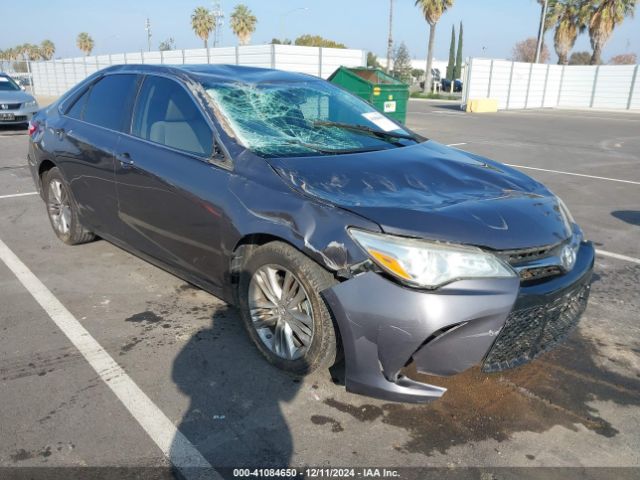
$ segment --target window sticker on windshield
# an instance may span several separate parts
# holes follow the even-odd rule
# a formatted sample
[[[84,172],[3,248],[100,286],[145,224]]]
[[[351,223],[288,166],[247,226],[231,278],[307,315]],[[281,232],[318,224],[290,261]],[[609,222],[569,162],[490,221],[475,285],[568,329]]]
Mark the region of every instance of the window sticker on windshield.
[[[361,115],[371,122],[384,131],[387,132],[395,130],[399,130],[398,126],[378,112],[368,112]]]
[[[0,82],[6,82],[10,81],[5,77],[1,77],[0,75]]]

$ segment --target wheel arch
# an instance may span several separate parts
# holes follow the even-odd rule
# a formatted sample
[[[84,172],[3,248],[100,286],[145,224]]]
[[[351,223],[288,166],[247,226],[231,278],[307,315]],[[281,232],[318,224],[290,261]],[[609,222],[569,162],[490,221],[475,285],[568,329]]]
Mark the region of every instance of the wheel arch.
[[[273,242],[281,242],[290,246],[300,252],[326,271],[335,276],[335,272],[330,269],[324,264],[318,260],[317,256],[313,255],[314,252],[304,248],[304,246],[297,245],[287,238],[269,233],[256,232],[246,234],[240,238],[234,247],[230,255],[229,272],[229,277],[233,302],[237,305],[237,298],[240,272],[244,263],[245,259],[249,257],[254,250],[266,244]]]
[[[38,176],[40,183],[41,188],[42,186],[43,175],[53,168],[57,167],[57,165],[51,160],[47,158],[41,160],[39,165],[38,168]]]

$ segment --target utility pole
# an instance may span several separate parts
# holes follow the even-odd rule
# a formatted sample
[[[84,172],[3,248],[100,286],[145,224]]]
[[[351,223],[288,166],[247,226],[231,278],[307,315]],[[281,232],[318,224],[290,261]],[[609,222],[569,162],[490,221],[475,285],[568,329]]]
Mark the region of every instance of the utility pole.
[[[541,9],[541,14],[538,35],[536,52],[535,59],[535,63],[539,63],[541,53],[544,34],[544,29],[547,11],[548,5],[548,0],[544,0]]]
[[[213,2],[212,15],[214,19],[213,45],[213,46],[218,48],[222,43],[222,28],[224,24],[224,15],[221,4],[220,0],[214,0]]]
[[[391,59],[393,51],[393,39],[392,35],[393,15],[393,0],[389,0],[389,26],[388,37],[387,56],[387,60],[385,72],[389,73],[391,66]]]
[[[149,18],[146,19],[145,28],[147,35],[148,50],[150,53],[151,49],[151,36],[152,38],[151,26]]]

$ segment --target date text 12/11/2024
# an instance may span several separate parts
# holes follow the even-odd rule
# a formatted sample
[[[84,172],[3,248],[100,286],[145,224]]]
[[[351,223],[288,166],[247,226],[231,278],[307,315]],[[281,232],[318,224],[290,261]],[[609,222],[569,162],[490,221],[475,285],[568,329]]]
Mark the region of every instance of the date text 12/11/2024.
[[[397,478],[401,476],[397,470],[384,468],[328,468],[324,467],[318,468],[309,468],[302,469],[289,468],[277,469],[233,469],[233,476],[239,478],[247,477],[250,478],[264,478],[268,477],[275,478],[331,478],[336,479],[359,478]]]

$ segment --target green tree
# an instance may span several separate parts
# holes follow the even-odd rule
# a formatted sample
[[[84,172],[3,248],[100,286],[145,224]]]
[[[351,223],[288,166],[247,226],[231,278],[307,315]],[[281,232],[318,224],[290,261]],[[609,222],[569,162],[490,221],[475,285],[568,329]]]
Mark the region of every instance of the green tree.
[[[412,64],[410,55],[406,43],[402,42],[401,43],[394,53],[393,66],[393,76],[404,83],[411,83],[411,78]]]
[[[579,52],[573,52],[569,58],[568,63],[570,65],[588,65],[590,64],[592,53],[585,51]]]
[[[431,85],[432,73],[433,55],[436,27],[437,23],[443,14],[447,9],[451,8],[453,4],[453,0],[416,0],[414,4],[420,8],[430,28],[428,44],[428,51],[426,65],[426,79],[424,85],[424,90],[425,92],[429,91]]]
[[[381,66],[376,55],[375,54],[371,52],[367,52],[367,67],[372,68],[381,68]]]
[[[448,63],[446,71],[446,79],[454,80],[455,62],[455,50],[456,46],[455,44],[456,40],[455,35],[455,28],[452,24],[451,38],[449,52],[449,56]]]
[[[588,27],[591,45],[593,52],[590,63],[593,65],[601,63],[602,49],[611,36],[615,27],[622,23],[626,17],[632,17],[636,6],[637,0],[601,0],[598,2],[594,2],[594,9],[590,19]]]
[[[215,23],[213,15],[207,8],[200,6],[194,10],[191,16],[191,25],[194,32],[204,43],[204,46],[207,50],[207,56],[209,56],[208,38],[215,28]]]
[[[85,32],[81,32],[77,37],[76,42],[77,47],[83,52],[84,52],[86,56],[89,56],[94,48],[94,42],[92,38],[89,34]]]
[[[567,64],[569,54],[575,44],[578,34],[583,32],[586,28],[591,12],[590,2],[583,0],[551,0],[547,12],[547,16],[545,24],[549,28],[555,27],[554,40],[554,47],[558,57],[558,64]]]
[[[416,68],[415,68],[411,70],[411,75],[414,79],[415,77],[416,82],[421,80],[421,79],[424,75],[424,70]]]
[[[234,9],[231,15],[230,25],[233,32],[238,38],[241,45],[247,45],[250,41],[252,35],[256,29],[257,19],[246,5],[242,4],[238,4]]]
[[[50,60],[53,56],[55,52],[55,46],[53,42],[47,39],[41,42],[40,47],[40,54],[43,60]]]
[[[175,41],[173,37],[170,37],[165,40],[161,42],[160,41],[159,47],[158,47],[160,51],[167,51],[174,50],[175,48]]]
[[[454,79],[457,79],[461,77],[462,70],[463,56],[463,25],[460,21],[458,44],[457,49],[456,62],[454,74]]]
[[[276,38],[274,38],[271,40],[271,44],[284,45],[291,45],[292,43],[292,41],[291,40],[286,38],[281,40],[282,39]]]
[[[295,39],[295,45],[304,46],[310,46],[332,48],[347,48],[346,45],[337,42],[332,40],[326,39],[318,35],[304,34]]]

